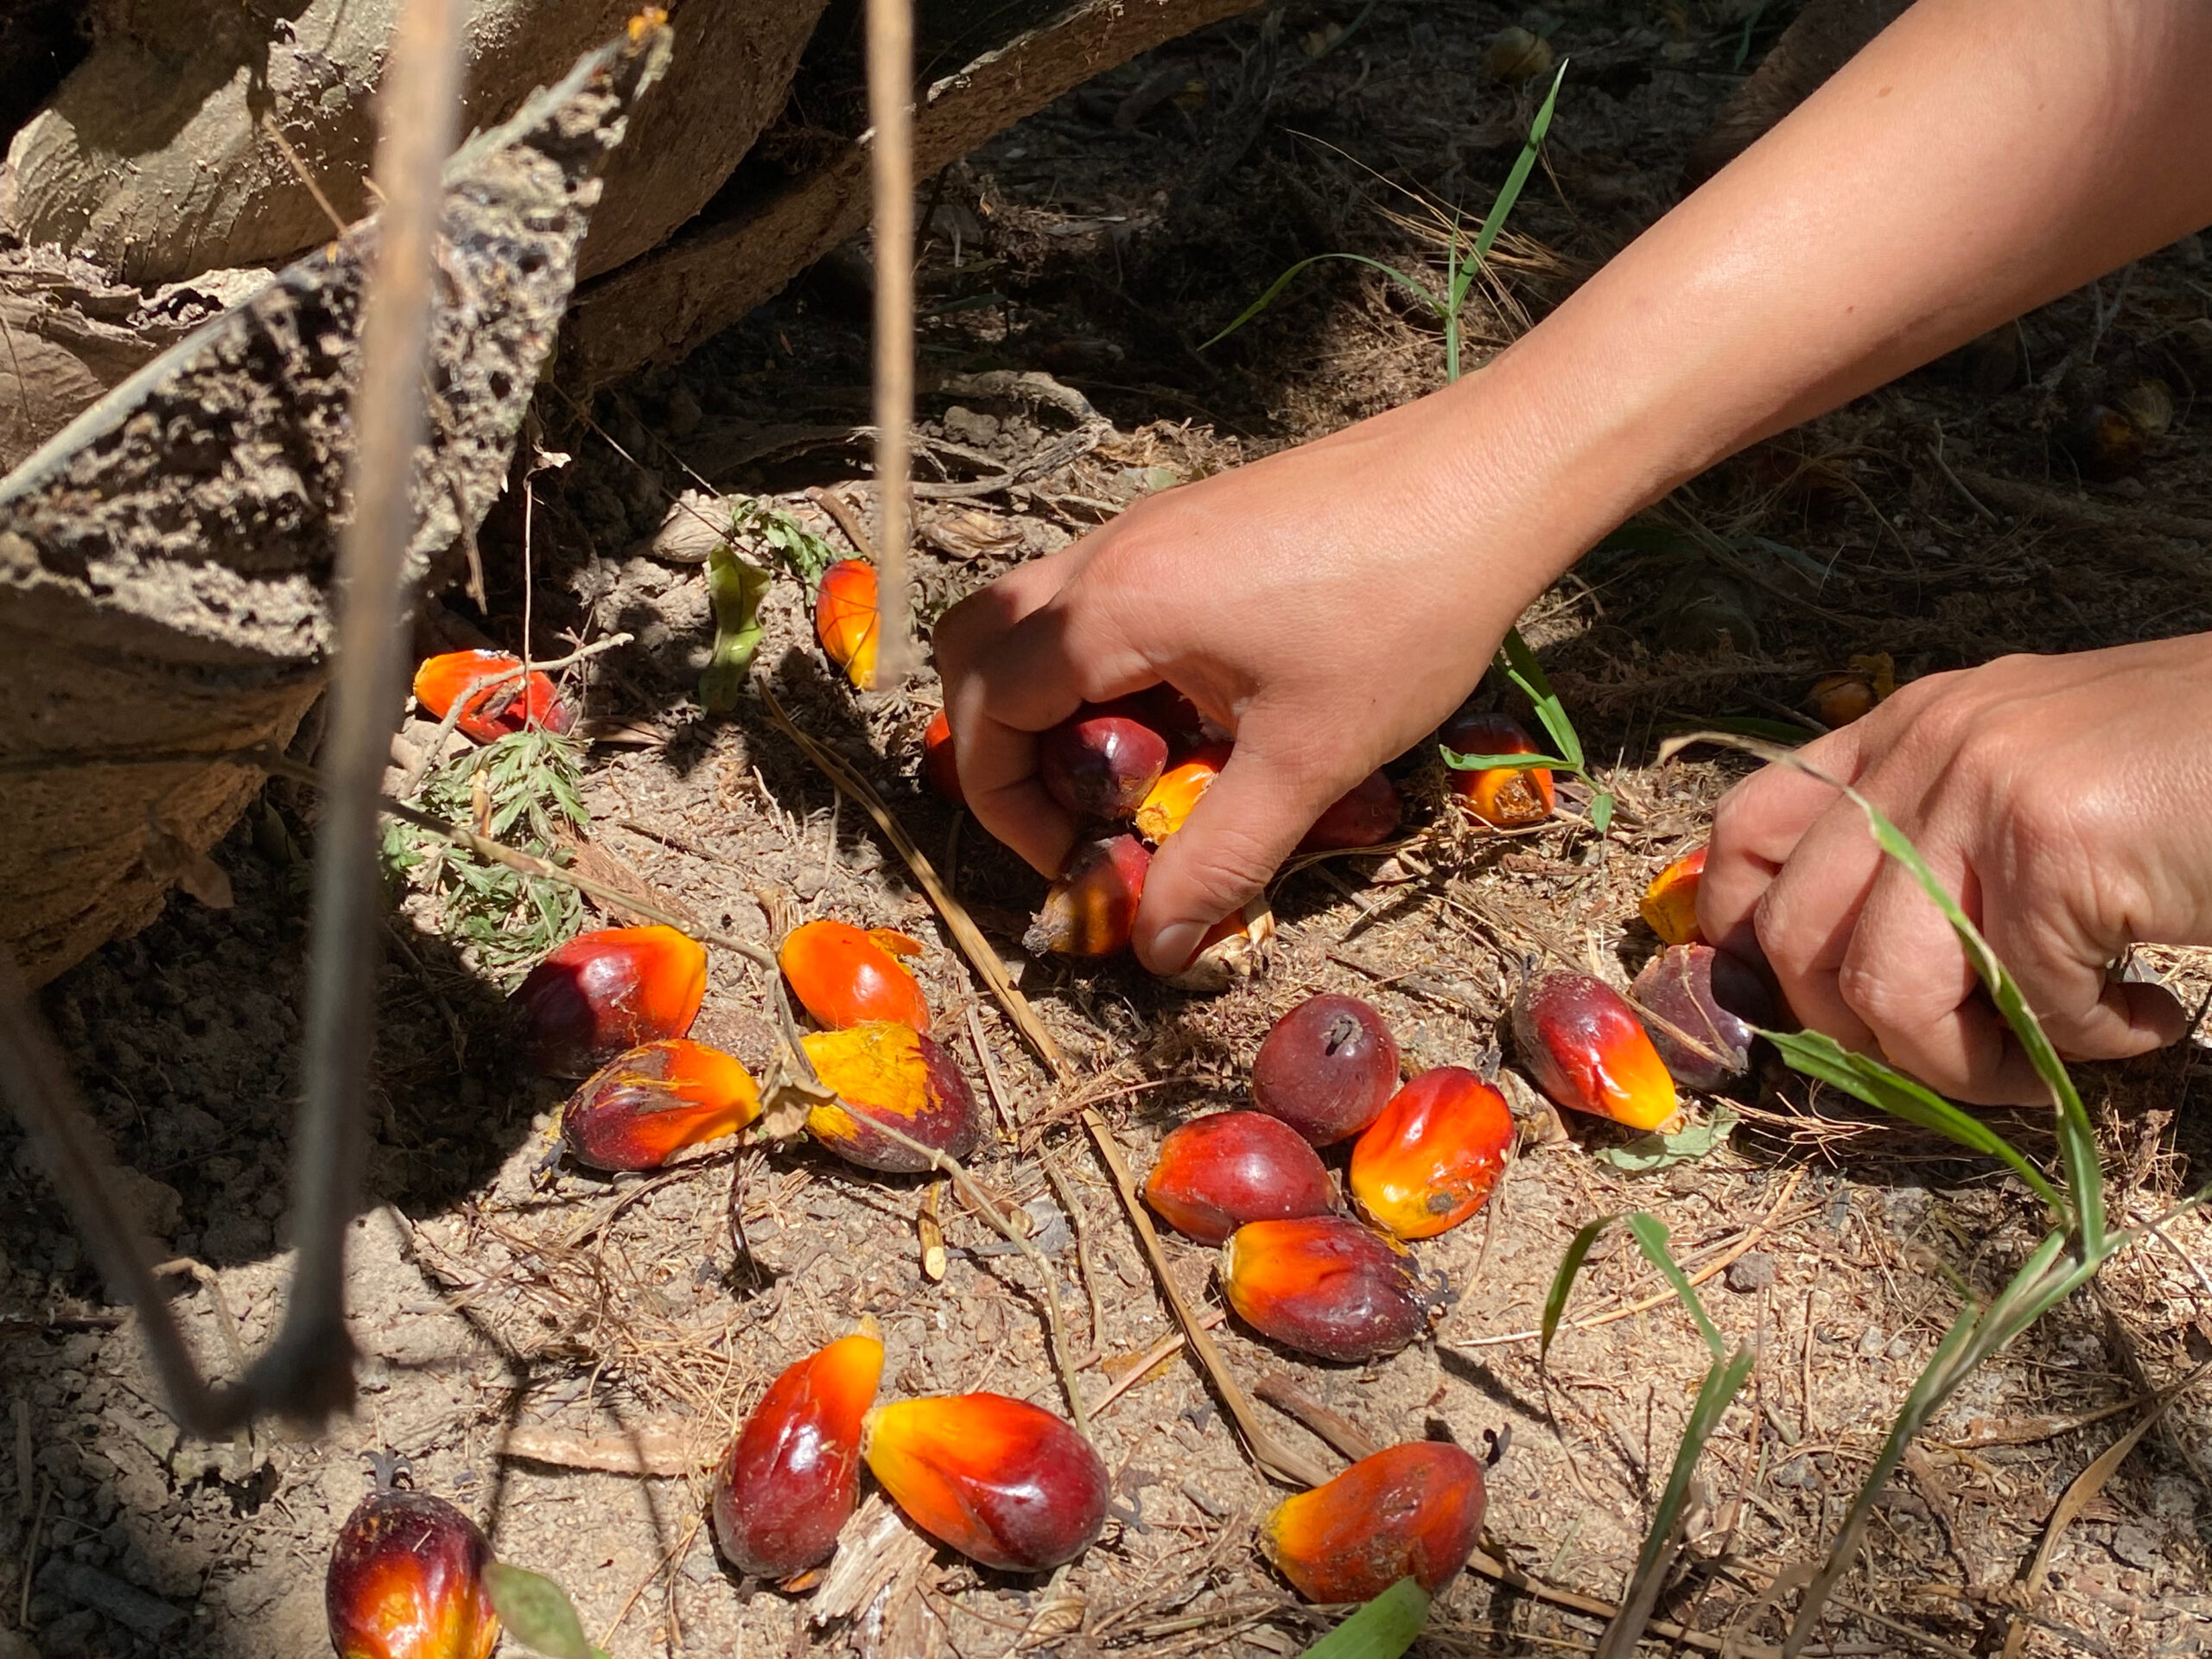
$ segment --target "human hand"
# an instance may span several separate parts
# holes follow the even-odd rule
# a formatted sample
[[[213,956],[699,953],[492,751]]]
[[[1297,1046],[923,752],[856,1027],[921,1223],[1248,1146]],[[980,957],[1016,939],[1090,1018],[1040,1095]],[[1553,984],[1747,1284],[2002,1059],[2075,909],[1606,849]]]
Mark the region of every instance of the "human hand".
[[[1228,766],[1152,862],[1134,939],[1139,957],[1157,972],[1185,966],[1207,926],[1260,891],[1320,812],[1377,766],[1421,740],[1465,697],[1519,609],[1605,525],[1598,505],[1586,524],[1541,489],[1510,487],[1527,440],[1487,431],[1497,400],[1465,384],[1313,443],[1146,500],[1062,553],[1021,567],[956,607],[939,622],[935,640],[966,798],[983,826],[1047,874],[1058,869],[1077,828],[1037,781],[1035,735],[1091,702],[1170,683],[1237,740]]]
[[[2066,656],[2018,656],[1910,683],[1866,717],[1801,749],[1806,763],[1859,790],[1912,841],[2009,969],[2062,1055],[2078,1059],[2124,1058],[2176,1040],[2186,1025],[2179,1003],[2161,986],[2113,981],[2107,969],[2133,942],[2212,943],[2212,636],[2202,635]],[[2044,1104],[2050,1096],[1980,983],[1948,924],[1905,868],[1879,854],[1859,807],[1803,773],[1777,764],[1742,782],[1719,803],[1700,893],[1700,930],[1724,950],[1764,954],[1792,1009],[1807,1026],[1887,1059],[1954,1098],[1987,1103]]]

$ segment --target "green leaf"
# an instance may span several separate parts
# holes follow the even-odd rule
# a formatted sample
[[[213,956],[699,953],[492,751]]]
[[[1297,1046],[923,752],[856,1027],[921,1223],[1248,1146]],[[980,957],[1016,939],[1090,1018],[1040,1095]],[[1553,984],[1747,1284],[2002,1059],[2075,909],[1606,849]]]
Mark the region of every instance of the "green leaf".
[[[1491,246],[1503,229],[1535,163],[1550,124],[1568,60],[1561,60],[1549,89],[1533,121],[1524,145],[1487,216],[1477,238],[1468,264],[1459,272],[1450,307],[1455,315],[1475,272],[1483,266]]]
[[[1530,701],[1538,719],[1551,736],[1568,769],[1581,772],[1585,765],[1584,752],[1573,724],[1517,627],[1508,629],[1502,644],[1501,669]]]
[[[1306,269],[1329,260],[1343,260],[1365,265],[1380,272],[1400,284],[1433,311],[1441,311],[1436,296],[1406,273],[1367,256],[1332,251],[1301,259],[1285,270],[1230,324],[1198,346],[1198,350],[1205,351],[1244,326],[1270,306]]]
[[[1615,803],[1615,797],[1610,790],[1599,790],[1592,798],[1590,817],[1597,834],[1602,837],[1607,833],[1611,821]]]
[[[1638,1211],[1628,1217],[1627,1224],[1649,1260],[1663,1274],[1691,1315],[1715,1359],[1719,1360],[1726,1351],[1723,1340],[1702,1306],[1693,1286],[1668,1249],[1669,1232],[1664,1224],[1648,1213]]]
[[[765,635],[758,611],[771,586],[768,573],[737,556],[726,544],[718,545],[709,556],[706,578],[715,618],[716,632],[711,660],[701,677],[699,692],[702,705],[710,713],[726,712],[738,703],[753,660]]]
[[[1797,1033],[1762,1032],[1794,1069],[1837,1088],[1867,1104],[1943,1135],[1974,1151],[2001,1160],[2061,1216],[2071,1218],[2071,1208],[2039,1168],[1985,1122],[1877,1058],[1849,1051],[1824,1033],[1808,1031]]]
[[[1406,1576],[1367,1603],[1305,1651],[1304,1659],[1396,1659],[1411,1646],[1425,1623],[1431,1599],[1413,1578]]]
[[[1599,1235],[1617,1217],[1607,1214],[1587,1224],[1573,1236],[1548,1292],[1540,1324],[1540,1363],[1550,1347],[1573,1285]]]
[[[553,1659],[605,1659],[604,1654],[587,1639],[576,1613],[565,1591],[553,1579],[494,1560],[485,1567],[485,1585],[501,1622],[513,1640]]]
[[[1463,754],[1440,744],[1440,753],[1447,766],[1459,771],[1494,770],[1529,770],[1549,767],[1572,770],[1570,764],[1559,757],[1544,754]]]
[[[1595,1155],[1601,1160],[1628,1173],[1651,1173],[1706,1157],[1723,1145],[1739,1118],[1726,1103],[1719,1105],[1707,1122],[1690,1125],[1672,1134],[1646,1134],[1622,1146],[1604,1148]]]

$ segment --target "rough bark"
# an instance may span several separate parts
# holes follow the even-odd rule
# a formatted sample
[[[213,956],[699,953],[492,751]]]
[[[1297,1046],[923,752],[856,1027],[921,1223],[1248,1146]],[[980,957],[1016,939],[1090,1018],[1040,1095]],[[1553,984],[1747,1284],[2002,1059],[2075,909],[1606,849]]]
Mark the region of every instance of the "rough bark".
[[[1684,169],[1683,189],[1694,189],[1740,154],[1806,99],[1902,13],[1911,0],[1812,0],[1782,34],[1754,73],[1738,88],[1692,154]]]
[[[95,49],[15,137],[0,174],[0,223],[27,245],[56,245],[89,256],[129,283],[149,287],[222,267],[274,263],[328,238],[330,219],[264,124],[271,120],[344,220],[365,213],[373,108],[397,0],[294,0],[276,9],[223,0],[111,0],[99,11]],[[609,270],[658,243],[708,201],[776,113],[824,0],[682,0],[675,7],[678,48],[666,88],[639,115],[639,131],[608,168],[608,200],[581,263],[587,274]],[[633,0],[474,0],[468,29],[467,122],[489,124],[563,73],[587,47],[622,32]]]
[[[593,282],[578,292],[566,333],[563,372],[594,386],[652,363],[677,359],[779,290],[796,275],[866,226],[868,216],[868,149],[856,139],[798,182],[762,200],[734,205],[725,213],[686,226],[667,245]],[[1088,0],[1057,21],[1031,30],[931,86],[915,122],[917,175],[934,171],[1091,77],[1159,44],[1250,8],[1256,0]]]
[[[34,984],[153,915],[177,863],[175,842],[197,854],[219,838],[260,785],[261,772],[235,751],[283,743],[319,690],[331,632],[326,591],[346,507],[348,404],[358,366],[357,310],[375,227],[372,220],[282,272],[251,301],[198,329],[91,408],[0,484],[0,702],[12,716],[0,734],[0,936]],[[441,298],[433,342],[433,434],[419,461],[411,554],[418,570],[475,527],[505,481],[517,433],[569,294],[601,167],[624,134],[629,105],[667,56],[664,31],[637,47],[602,48],[504,127],[470,142],[448,166]]]

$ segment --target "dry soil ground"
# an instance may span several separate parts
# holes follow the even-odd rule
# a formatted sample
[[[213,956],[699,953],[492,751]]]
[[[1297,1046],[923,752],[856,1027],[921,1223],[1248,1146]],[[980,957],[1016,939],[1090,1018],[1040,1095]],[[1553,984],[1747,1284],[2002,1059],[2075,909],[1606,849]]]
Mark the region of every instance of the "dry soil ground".
[[[778,581],[762,660],[807,728],[859,765],[983,924],[1083,1077],[1058,1090],[980,988],[896,855],[749,704],[711,720],[692,688],[710,632],[700,570],[644,546],[689,472],[719,491],[775,493],[837,543],[806,496],[864,476],[865,260],[836,261],[685,365],[601,398],[590,423],[549,402],[544,446],[573,459],[539,474],[528,622],[538,653],[626,630],[634,639],[572,676],[571,692],[631,740],[594,752],[592,835],[606,852],[711,925],[766,940],[772,913],[896,925],[926,942],[918,967],[964,1065],[990,1071],[1004,1134],[974,1160],[985,1185],[1026,1206],[1058,1274],[1122,1511],[1088,1556],[1049,1581],[978,1572],[947,1553],[887,1558],[895,1571],[872,1611],[810,1624],[812,1603],[740,1586],[702,1528],[698,1475],[609,1472],[638,1444],[696,1470],[725,1441],[767,1376],[871,1312],[889,1349],[885,1389],[899,1395],[986,1388],[1060,1402],[1028,1262],[947,1202],[950,1270],[923,1277],[914,1217],[927,1183],[874,1178],[802,1149],[705,1152],[678,1169],[533,1184],[557,1091],[518,1065],[500,1021],[502,990],[440,933],[419,895],[393,916],[380,988],[374,1209],[358,1222],[354,1326],[368,1358],[359,1412],[320,1439],[270,1429],[233,1444],[178,1439],[150,1379],[12,1128],[0,1128],[0,1654],[226,1656],[323,1651],[321,1579],[336,1527],[365,1489],[361,1453],[388,1446],[475,1514],[508,1558],[558,1576],[617,1654],[1286,1654],[1325,1623],[1257,1560],[1253,1519],[1274,1492],[1181,1355],[1143,1365],[1172,1326],[1072,1103],[1099,1103],[1138,1163],[1168,1126],[1234,1103],[1268,1022],[1312,990],[1350,991],[1389,1017],[1412,1067],[1471,1062],[1508,1039],[1500,1022],[1526,952],[1547,953],[1620,979],[1652,948],[1634,899],[1649,873],[1694,840],[1738,761],[1654,765],[1659,737],[1715,717],[1782,717],[1855,652],[1919,676],[2015,650],[2051,652],[2211,627],[2212,472],[2195,392],[2212,290],[2195,239],[1695,482],[1658,517],[1665,531],[1594,556],[1536,608],[1528,629],[1624,808],[1603,843],[1572,813],[1533,835],[1471,837],[1436,817],[1433,762],[1400,767],[1421,843],[1393,859],[1341,859],[1285,878],[1266,976],[1217,998],[1195,999],[1122,965],[1074,972],[1016,944],[1042,884],[917,786],[915,743],[936,692],[857,700],[823,671],[796,582]],[[1671,200],[1687,147],[1774,32],[1758,7],[1295,3],[1178,44],[1067,98],[926,188],[925,364],[931,377],[1043,372],[1098,411],[965,380],[928,398],[922,590],[929,611],[1141,495],[1342,423],[1433,387],[1442,372],[1436,329],[1387,282],[1347,264],[1309,272],[1272,312],[1225,346],[1194,349],[1294,259],[1344,250],[1440,264],[1431,204],[1478,213],[1510,165],[1535,93],[1481,72],[1484,47],[1514,22],[1544,29],[1573,66],[1498,282],[1472,327],[1487,349],[1554,302]],[[1541,1372],[1529,1332],[1568,1237],[1606,1212],[1644,1208],[1694,1269],[1730,1338],[1754,1342],[1755,1379],[1713,1441],[1685,1564],[1662,1617],[1771,1643],[1773,1576],[1831,1537],[1888,1420],[1964,1296],[2004,1281],[2042,1225],[2027,1193],[1772,1070],[1723,1149],[1651,1175],[1611,1165],[1605,1125],[1532,1135],[1508,1182],[1478,1221],[1421,1247],[1449,1308],[1430,1339],[1368,1369],[1300,1362],[1239,1328],[1221,1328],[1236,1374],[1281,1372],[1385,1440],[1440,1433],[1507,1442],[1491,1477],[1494,1545],[1535,1579],[1610,1601],[1619,1593],[1703,1366],[1703,1351],[1633,1249],[1601,1247]],[[2032,1592],[2014,1586],[2060,1491],[2212,1349],[2206,1224],[2190,1216],[2113,1268],[1979,1377],[1914,1449],[1823,1637],[1831,1653],[2187,1653],[2212,1642],[2205,1580],[2212,1408],[2185,1391],[2064,1532]],[[251,1348],[272,1328],[286,1264],[282,1177],[296,1092],[309,800],[282,785],[217,853],[238,893],[221,912],[181,895],[145,933],[108,947],[45,998],[151,1224],[181,1259],[177,1300],[213,1363],[225,1364],[212,1285]],[[2126,1068],[2090,1069],[2119,1207],[2146,1217],[2207,1176],[2195,1045]],[[1440,1600],[1427,1654],[1578,1651],[1598,1622],[1468,1574]],[[2097,400],[2157,378],[2173,417],[2138,469],[2082,483],[2057,435]],[[718,953],[697,1036],[766,1058],[764,985]],[[516,524],[486,537],[492,603],[470,618],[517,644],[526,621]],[[769,1281],[736,1274],[723,1223],[741,1157],[750,1236]],[[1211,1304],[1210,1255],[1171,1242],[1185,1287]],[[2203,987],[2183,953],[2146,952],[2147,969]]]

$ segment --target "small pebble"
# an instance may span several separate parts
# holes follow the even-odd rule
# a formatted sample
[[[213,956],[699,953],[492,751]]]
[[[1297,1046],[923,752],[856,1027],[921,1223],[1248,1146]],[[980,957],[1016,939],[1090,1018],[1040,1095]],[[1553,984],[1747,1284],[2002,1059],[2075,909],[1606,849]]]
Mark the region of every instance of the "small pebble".
[[[1752,1293],[1769,1287],[1776,1281],[1777,1272],[1773,1258],[1768,1252],[1751,1251],[1739,1257],[1726,1268],[1724,1277],[1727,1289],[1738,1294]]]

